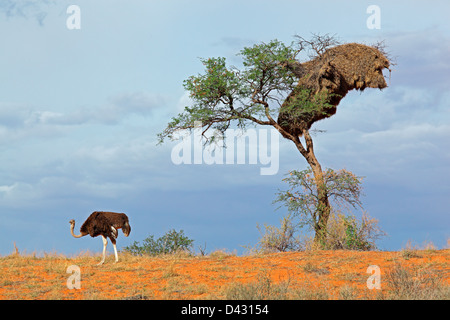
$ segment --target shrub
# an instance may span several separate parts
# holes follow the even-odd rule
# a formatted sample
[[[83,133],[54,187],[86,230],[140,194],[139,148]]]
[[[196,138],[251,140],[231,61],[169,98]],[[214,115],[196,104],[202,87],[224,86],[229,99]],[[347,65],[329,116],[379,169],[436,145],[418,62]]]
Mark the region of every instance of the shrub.
[[[288,212],[298,219],[300,226],[306,226],[315,232],[314,242],[318,245],[322,245],[326,237],[326,231],[332,209],[351,209],[362,208],[362,203],[360,199],[362,192],[362,178],[345,169],[336,171],[332,169],[328,169],[322,173],[324,185],[317,185],[318,182],[316,176],[311,169],[307,169],[300,171],[294,170],[289,172],[288,177],[282,180],[290,185],[288,190],[278,192],[274,203],[280,203],[287,208]],[[321,203],[324,193],[328,198],[327,204]]]
[[[143,244],[141,245],[136,241],[131,245],[124,248],[124,251],[128,252],[134,255],[149,255],[168,254],[175,253],[181,251],[191,251],[194,240],[190,239],[184,235],[183,229],[178,232],[176,230],[172,229],[165,234],[161,237],[155,240],[153,234],[143,240]]]
[[[261,235],[261,237],[257,245],[257,251],[264,253],[278,252],[295,251],[300,249],[300,242],[294,235],[296,228],[292,221],[291,215],[288,215],[281,220],[281,224],[280,228],[273,226],[268,225],[264,225],[264,230],[258,226],[257,227]]]
[[[324,249],[337,250],[337,249],[367,251],[376,249],[375,240],[386,234],[379,228],[377,219],[369,217],[367,213],[364,213],[359,221],[354,215],[332,214],[330,217],[327,228],[327,236],[324,244],[323,245]]]
[[[408,269],[401,265],[397,264],[390,270],[386,274],[388,293],[384,298],[387,299],[412,300],[446,300],[450,299],[450,287],[446,283],[444,275],[439,272],[439,271],[427,268],[414,270]]]
[[[294,251],[322,249],[327,250],[352,250],[367,251],[376,249],[375,241],[386,234],[379,228],[377,220],[364,213],[360,219],[353,215],[337,214],[333,212],[330,216],[326,230],[326,237],[320,244],[316,244],[311,236],[306,233],[298,235],[300,227],[293,223],[291,214],[281,219],[281,227],[269,226],[265,225],[263,230],[258,226],[261,236],[259,241],[256,246],[256,252],[263,253]]]
[[[284,300],[288,298],[289,281],[286,280],[279,283],[276,283],[273,281],[268,273],[260,273],[257,277],[256,281],[248,283],[233,283],[225,289],[225,299],[230,300]]]

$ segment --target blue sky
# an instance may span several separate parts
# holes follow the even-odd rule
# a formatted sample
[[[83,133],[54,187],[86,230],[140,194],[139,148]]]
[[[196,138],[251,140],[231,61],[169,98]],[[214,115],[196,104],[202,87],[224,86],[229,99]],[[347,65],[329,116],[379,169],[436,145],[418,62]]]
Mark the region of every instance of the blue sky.
[[[364,207],[389,235],[377,244],[383,250],[399,250],[410,240],[418,244],[429,241],[442,248],[450,236],[450,172],[449,168],[450,104],[450,27],[447,17],[450,5],[445,1],[146,1],[20,1],[0,0],[0,219],[0,255],[12,253],[14,240],[21,251],[42,253],[53,251],[72,254],[85,250],[101,251],[101,240],[89,238],[75,239],[69,235],[69,219],[76,219],[78,228],[91,212],[97,210],[127,212],[132,225],[130,238],[119,235],[118,246],[122,247],[151,235],[160,236],[172,228],[180,229],[208,251],[219,249],[242,252],[242,245],[254,245],[260,236],[256,224],[278,224],[285,212],[272,204],[276,191],[285,188],[281,180],[288,170],[306,168],[307,164],[289,141],[280,139],[280,169],[276,175],[260,175],[261,165],[174,165],[171,160],[172,141],[158,147],[156,135],[189,102],[182,86],[183,79],[203,71],[198,57],[226,57],[231,64],[239,62],[235,54],[245,46],[274,39],[290,43],[296,34],[308,37],[313,33],[335,33],[342,42],[372,43],[383,39],[396,62],[386,89],[350,93],[341,103],[335,116],[315,124],[315,128],[327,131],[315,137],[316,154],[323,167],[345,168],[364,178]],[[77,4],[81,11],[81,30],[69,30],[66,25],[68,5]],[[366,8],[373,4],[380,6],[381,29],[368,29]]]

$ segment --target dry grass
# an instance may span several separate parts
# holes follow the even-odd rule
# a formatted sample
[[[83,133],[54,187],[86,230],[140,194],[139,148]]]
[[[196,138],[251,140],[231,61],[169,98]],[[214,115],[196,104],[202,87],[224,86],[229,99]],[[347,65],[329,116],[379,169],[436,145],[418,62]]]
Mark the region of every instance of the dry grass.
[[[422,299],[450,299],[449,281],[449,266],[450,250],[406,249],[398,252],[311,251],[240,256],[222,251],[203,256],[191,256],[186,254],[164,255],[155,257],[137,256],[121,253],[119,263],[113,264],[113,257],[109,256],[103,266],[96,266],[101,257],[88,252],[70,257],[55,253],[41,255],[17,253],[0,257],[0,299],[217,299]],[[369,290],[365,284],[369,276],[366,272],[368,265],[378,265],[381,270],[381,290]],[[80,267],[81,289],[69,289],[66,282],[72,274],[65,272],[71,264]]]
[[[386,275],[388,286],[386,296],[382,297],[386,299],[413,300],[450,300],[450,286],[444,284],[444,280],[448,281],[448,273],[445,279],[444,278],[444,274],[445,270],[440,270],[429,267],[416,266],[408,267],[403,266],[402,263],[397,263],[394,267],[389,270]]]

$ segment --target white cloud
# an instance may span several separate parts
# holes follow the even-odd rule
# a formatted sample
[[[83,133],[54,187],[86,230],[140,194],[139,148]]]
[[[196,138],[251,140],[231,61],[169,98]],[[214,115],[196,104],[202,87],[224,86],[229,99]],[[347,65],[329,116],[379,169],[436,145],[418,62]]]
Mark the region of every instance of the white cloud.
[[[402,114],[406,111],[392,110],[393,115],[385,117],[386,123],[380,121],[384,108],[377,114],[375,109],[365,114],[361,113],[351,118],[351,113],[346,115],[351,119],[346,119],[347,126],[338,126],[336,117],[336,124],[327,128],[324,121],[322,128],[329,130],[315,139],[316,153],[323,165],[338,168],[344,167],[360,175],[369,176],[371,180],[388,184],[412,187],[419,181],[430,183],[435,179],[446,176],[450,179],[449,173],[446,168],[450,159],[450,143],[448,139],[450,135],[450,125],[433,117],[421,116],[422,112],[411,112],[412,117],[403,120]],[[374,123],[370,126],[365,127],[359,123],[359,119],[364,122],[373,119]],[[407,109],[409,105],[402,105]]]
[[[145,117],[149,116],[156,110],[165,105],[164,99],[160,95],[143,92],[135,92],[133,93],[125,93],[108,98],[106,103],[100,106],[89,108],[85,107],[79,108],[74,111],[65,114],[48,112],[41,112],[41,119],[51,124],[68,125],[77,125],[86,123],[116,124],[131,115],[137,115]]]
[[[450,62],[448,58],[450,54],[450,38],[446,35],[437,27],[433,27],[424,30],[411,32],[400,32],[389,36],[388,49],[395,58],[397,65],[392,67],[392,84],[400,84],[422,89],[433,90],[446,90],[450,85],[450,79],[448,75],[450,71]]]
[[[160,95],[143,92],[136,92],[132,93],[126,93],[114,96],[108,99],[106,103],[100,106],[90,108],[82,107],[74,110],[56,111],[42,109],[38,109],[34,106],[5,103],[0,102],[0,142],[5,143],[15,142],[30,138],[42,137],[46,138],[53,137],[61,137],[61,135],[67,133],[71,126],[78,126],[89,124],[116,125],[133,115],[145,118],[154,114],[157,110],[162,108],[165,104],[164,100]]]
[[[419,141],[428,141],[430,142],[437,138],[450,136],[450,125],[443,125],[435,126],[429,123],[419,123],[417,124],[412,124],[408,125],[396,126],[387,130],[364,133],[361,136],[362,141],[368,143],[375,143],[381,141],[386,142],[395,147],[400,146],[405,143],[415,146]]]
[[[33,18],[42,26],[47,15],[48,6],[55,2],[46,0],[35,1],[31,0],[2,0],[0,3],[0,12],[4,13],[6,17],[20,17],[28,19],[29,18]]]
[[[16,182],[10,185],[0,186],[0,204],[13,207],[20,207],[24,205],[27,206],[37,199],[37,195],[35,191],[36,191],[31,184],[24,182]]]
[[[0,186],[0,193],[2,193],[7,194],[13,190],[14,186],[14,185],[9,186],[7,185],[2,185],[4,186]]]

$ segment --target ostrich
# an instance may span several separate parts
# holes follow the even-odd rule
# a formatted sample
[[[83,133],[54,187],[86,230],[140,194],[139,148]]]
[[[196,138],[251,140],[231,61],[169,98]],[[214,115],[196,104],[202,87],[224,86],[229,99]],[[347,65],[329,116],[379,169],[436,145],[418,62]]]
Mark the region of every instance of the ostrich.
[[[125,236],[128,237],[130,233],[131,229],[127,215],[122,213],[94,211],[83,224],[80,229],[80,234],[75,236],[74,232],[75,220],[70,220],[71,229],[70,230],[73,237],[79,238],[89,234],[92,237],[102,236],[103,242],[103,256],[101,262],[97,265],[101,265],[104,263],[106,254],[107,238],[109,238],[113,245],[115,256],[115,263],[118,262],[118,256],[116,246],[116,239],[118,235],[118,229],[122,229]]]

